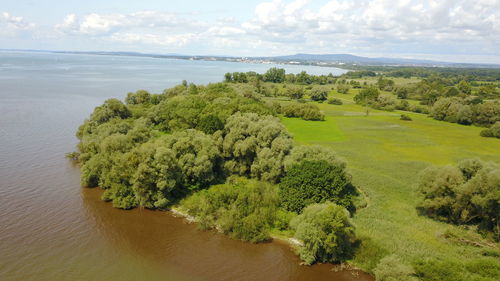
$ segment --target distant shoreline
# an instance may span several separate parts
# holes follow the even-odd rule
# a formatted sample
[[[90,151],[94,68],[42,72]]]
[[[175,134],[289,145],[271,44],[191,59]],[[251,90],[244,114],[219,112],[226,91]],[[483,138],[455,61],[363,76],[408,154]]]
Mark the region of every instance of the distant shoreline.
[[[500,68],[500,64],[470,63],[444,62],[439,61],[412,59],[384,58],[372,58],[356,56],[348,54],[325,54],[321,55],[307,54],[300,54],[284,56],[254,57],[248,57],[200,55],[166,54],[143,53],[137,52],[103,51],[75,51],[53,50],[15,49],[0,49],[0,51],[30,52],[39,53],[94,55],[117,56],[140,57],[189,60],[213,61],[236,62],[244,63],[265,64],[296,65],[301,65],[338,68],[348,70],[360,70],[371,67],[388,68],[413,67],[434,68],[473,68],[496,69]]]

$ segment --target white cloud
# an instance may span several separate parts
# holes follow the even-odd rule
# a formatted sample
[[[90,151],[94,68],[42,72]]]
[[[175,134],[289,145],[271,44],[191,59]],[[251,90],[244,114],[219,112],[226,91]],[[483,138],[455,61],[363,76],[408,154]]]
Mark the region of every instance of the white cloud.
[[[26,22],[23,17],[18,16],[14,16],[6,12],[3,12],[0,17],[0,36],[14,36],[25,33],[31,31],[35,28],[35,24]]]
[[[124,33],[115,33],[111,35],[111,39],[115,41],[131,44],[139,43],[142,44],[149,44],[165,46],[170,47],[181,47],[185,45],[193,39],[197,35],[193,34],[184,34],[180,35],[164,36],[153,34]]]
[[[500,56],[500,0],[399,0],[359,0],[355,1],[339,0],[332,0],[318,7],[308,0],[272,0],[258,4],[248,20],[242,21],[228,15],[211,20],[200,21],[197,13],[184,14],[156,11],[143,11],[126,14],[108,14],[92,13],[84,15],[69,14],[55,27],[63,41],[66,35],[125,44],[116,46],[138,46],[156,48],[169,47],[181,52],[185,49],[197,54],[212,53],[239,55],[269,55],[298,52],[327,53],[347,52],[352,53],[435,53],[464,54],[471,53]],[[29,25],[21,18],[8,15],[0,17],[2,27],[8,23],[21,30]]]

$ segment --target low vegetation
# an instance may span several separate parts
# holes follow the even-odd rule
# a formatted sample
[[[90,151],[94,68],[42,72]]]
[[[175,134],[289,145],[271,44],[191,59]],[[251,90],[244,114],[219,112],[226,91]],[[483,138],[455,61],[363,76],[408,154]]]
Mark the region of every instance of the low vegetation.
[[[215,185],[207,189],[194,194],[181,202],[181,208],[185,210],[188,214],[197,218],[198,225],[203,229],[207,229],[216,228],[233,238],[245,241],[256,242],[264,241],[270,239],[269,230],[273,228],[279,203],[278,193],[276,187],[266,182],[244,179],[246,178],[229,178],[225,184]]]

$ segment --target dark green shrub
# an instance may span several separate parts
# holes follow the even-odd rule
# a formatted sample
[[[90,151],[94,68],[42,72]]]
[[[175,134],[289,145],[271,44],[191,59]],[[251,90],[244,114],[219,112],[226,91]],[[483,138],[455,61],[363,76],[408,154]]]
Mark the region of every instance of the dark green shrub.
[[[328,99],[328,104],[338,105],[342,105],[343,104],[342,100],[341,100],[337,98],[330,98],[332,99]]]
[[[496,123],[489,128],[481,131],[480,134],[481,136],[486,137],[491,137],[500,138],[500,121],[497,121]]]
[[[400,119],[401,120],[408,121],[412,121],[412,118],[410,116],[403,114],[401,114]]]
[[[323,87],[314,87],[311,91],[310,96],[312,101],[323,101],[327,100],[329,90],[327,88]]]
[[[299,213],[306,206],[313,203],[320,203],[330,201],[345,207],[352,211],[353,208],[353,197],[355,194],[355,190],[350,181],[350,177],[345,170],[345,166],[333,164],[323,160],[315,161],[310,161],[306,160],[292,166],[288,169],[279,186],[282,204],[285,209]]]

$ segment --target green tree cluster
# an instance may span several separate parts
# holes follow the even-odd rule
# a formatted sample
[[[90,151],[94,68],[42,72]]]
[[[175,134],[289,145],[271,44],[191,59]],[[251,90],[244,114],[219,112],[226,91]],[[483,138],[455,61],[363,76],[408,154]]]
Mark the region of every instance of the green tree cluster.
[[[194,194],[181,202],[181,208],[187,211],[188,214],[197,218],[199,225],[202,229],[210,229],[215,228],[235,239],[239,239],[244,241],[257,242],[268,240],[270,238],[269,233],[274,224],[279,203],[279,199],[276,187],[266,182],[245,179],[232,177],[225,184],[215,185],[210,188]]]
[[[500,121],[498,121],[489,128],[482,131],[481,131],[480,135],[484,137],[491,137],[500,138]]]
[[[495,122],[500,121],[500,102],[494,101],[486,102],[478,104],[471,104],[470,100],[468,100],[456,97],[445,97],[437,100],[432,107],[430,114],[434,119],[439,120],[467,125],[474,124],[481,126],[486,126],[488,127],[494,124]]]
[[[429,216],[442,220],[458,224],[463,224],[478,225],[480,230],[491,233],[496,240],[500,239],[500,166],[493,163],[486,163],[476,159],[466,159],[458,163],[458,166],[448,166],[438,167],[432,166],[422,171],[419,182],[418,189],[420,197],[418,208],[423,213]]]
[[[290,118],[295,117],[301,118],[304,120],[319,121],[324,121],[324,114],[320,110],[318,106],[313,104],[289,103],[280,106],[279,114],[280,112],[285,116]]]

